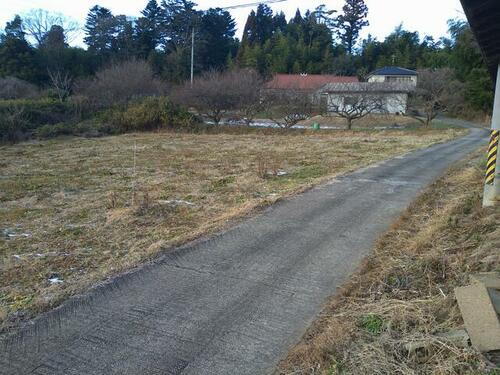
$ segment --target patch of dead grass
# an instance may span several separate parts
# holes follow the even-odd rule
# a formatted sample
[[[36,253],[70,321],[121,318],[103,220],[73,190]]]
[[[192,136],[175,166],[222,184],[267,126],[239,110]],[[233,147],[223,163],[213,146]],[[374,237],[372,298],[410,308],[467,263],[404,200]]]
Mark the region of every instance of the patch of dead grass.
[[[481,205],[484,163],[479,164],[477,156],[453,169],[431,187],[411,205],[404,215],[379,240],[372,255],[368,257],[355,275],[327,305],[319,318],[280,366],[279,374],[488,374],[488,364],[480,354],[471,348],[462,348],[439,337],[440,333],[463,328],[463,322],[453,292],[455,287],[468,285],[470,273],[500,270],[500,212],[499,208],[483,209]],[[430,344],[429,348],[415,355],[408,353],[404,346],[424,341]]]
[[[462,130],[408,132],[315,132],[259,134],[181,134],[167,133],[126,135],[96,139],[62,139],[0,147],[3,162],[0,168],[0,329],[7,329],[43,310],[56,306],[67,296],[84,291],[89,286],[154,257],[162,250],[221,229],[231,220],[248,214],[257,208],[268,205],[285,196],[296,193],[335,175],[422,147],[456,137]],[[51,283],[48,279],[58,277],[63,283]],[[278,176],[277,170],[287,174]]]
[[[353,128],[361,128],[384,127],[396,125],[402,126],[415,125],[419,125],[418,121],[410,117],[398,115],[389,115],[378,114],[376,115],[368,115],[362,118],[353,121]],[[320,115],[304,121],[299,124],[311,127],[314,123],[318,123],[323,126],[330,127],[347,127],[346,119],[336,116],[322,116]]]

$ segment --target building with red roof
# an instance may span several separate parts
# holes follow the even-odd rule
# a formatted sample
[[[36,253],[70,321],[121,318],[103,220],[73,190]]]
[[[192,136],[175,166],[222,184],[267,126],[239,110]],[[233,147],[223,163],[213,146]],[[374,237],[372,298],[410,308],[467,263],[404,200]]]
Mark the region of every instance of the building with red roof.
[[[325,75],[311,74],[277,74],[265,85],[266,89],[273,90],[290,90],[314,92],[317,91],[328,84],[337,83],[355,83],[359,82],[358,77],[348,76]]]

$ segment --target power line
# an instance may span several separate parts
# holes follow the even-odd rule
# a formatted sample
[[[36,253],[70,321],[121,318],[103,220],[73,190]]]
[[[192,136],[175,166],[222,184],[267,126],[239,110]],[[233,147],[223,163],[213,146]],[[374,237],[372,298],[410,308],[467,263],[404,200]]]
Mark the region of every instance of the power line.
[[[262,1],[250,3],[243,4],[230,6],[226,7],[223,7],[220,9],[227,10],[250,7],[262,4],[268,4],[279,3],[284,2],[289,0],[269,0],[265,1]]]

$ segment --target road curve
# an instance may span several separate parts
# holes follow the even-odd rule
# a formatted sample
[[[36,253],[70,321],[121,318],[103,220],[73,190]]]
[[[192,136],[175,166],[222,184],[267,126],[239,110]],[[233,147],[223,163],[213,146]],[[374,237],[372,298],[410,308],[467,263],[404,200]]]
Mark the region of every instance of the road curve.
[[[0,348],[0,374],[217,374],[270,374],[278,362],[299,339],[321,309],[323,303],[350,274],[372,247],[374,241],[418,194],[450,165],[487,142],[487,131],[472,128],[469,135],[445,144],[438,144],[341,177],[298,196],[283,201],[227,231],[209,239],[191,244],[167,253],[155,262],[135,272],[122,276],[105,286],[92,290],[88,295],[70,300],[60,308],[45,315]]]

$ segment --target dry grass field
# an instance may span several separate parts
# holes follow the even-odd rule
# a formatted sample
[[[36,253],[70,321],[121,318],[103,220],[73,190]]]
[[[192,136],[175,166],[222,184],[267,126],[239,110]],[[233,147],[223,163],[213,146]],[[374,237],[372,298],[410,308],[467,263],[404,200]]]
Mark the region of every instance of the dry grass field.
[[[363,129],[381,127],[393,126],[395,125],[405,127],[413,127],[420,124],[419,122],[413,118],[405,116],[391,115],[384,115],[379,114],[375,115],[370,115],[353,121],[353,129]],[[315,123],[319,123],[323,127],[346,128],[346,120],[340,117],[334,116],[316,116],[299,123],[302,125],[311,126]]]
[[[8,329],[44,310],[58,305],[63,299],[157,255],[160,251],[222,228],[233,218],[241,217],[282,197],[293,194],[338,174],[463,134],[465,130],[447,130],[360,132],[296,132],[267,135],[259,133],[242,135],[153,133],[133,134],[95,139],[73,138],[26,143],[0,147],[0,325],[0,331]]]
[[[454,287],[469,285],[469,274],[480,272],[500,271],[500,211],[496,208],[483,209],[481,204],[485,161],[477,156],[460,164],[432,186],[422,195],[378,242],[373,253],[365,262],[337,296],[332,299],[301,341],[281,364],[280,374],[399,374],[418,375],[485,374],[496,375],[500,373],[485,357],[475,350],[447,338],[446,333],[465,328],[454,294]]]

